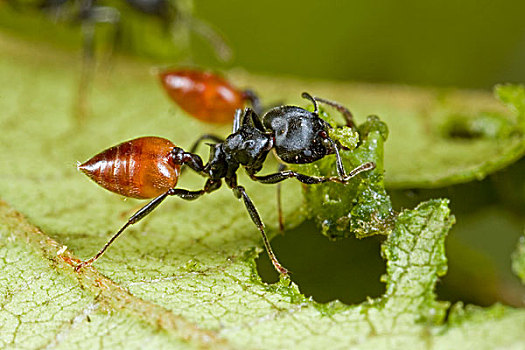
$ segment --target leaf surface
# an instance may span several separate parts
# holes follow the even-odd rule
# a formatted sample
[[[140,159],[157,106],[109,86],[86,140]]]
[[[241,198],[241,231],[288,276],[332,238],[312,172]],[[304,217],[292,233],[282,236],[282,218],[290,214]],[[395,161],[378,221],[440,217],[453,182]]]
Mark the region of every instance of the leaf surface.
[[[307,348],[355,346],[361,348],[469,347],[524,346],[525,310],[502,307],[486,310],[457,307],[456,323],[442,323],[446,304],[437,301],[433,292],[436,280],[446,272],[444,239],[453,221],[446,200],[433,200],[401,213],[383,246],[383,254],[387,263],[386,294],[350,307],[337,302],[318,304],[300,294],[298,287],[285,281],[272,285],[263,284],[256,274],[254,260],[261,248],[259,236],[240,202],[226,188],[193,203],[171,200],[117,241],[94,267],[75,274],[72,266],[77,259],[91,256],[141,203],[137,201],[126,201],[97,187],[75,170],[75,163],[121,141],[144,135],[157,135],[172,139],[186,149],[200,132],[226,134],[228,129],[209,126],[183,116],[170,105],[144,64],[119,61],[114,70],[97,76],[91,97],[91,113],[80,129],[71,114],[76,105],[78,59],[43,47],[32,47],[1,34],[0,75],[5,81],[0,91],[0,125],[2,129],[0,161],[0,263],[3,273],[0,279],[0,346],[8,348],[112,348],[116,347],[137,348]],[[240,180],[254,200],[271,233],[277,232],[273,187],[252,183],[242,176]],[[290,183],[285,187],[286,217],[302,209],[301,191],[297,184]],[[185,188],[199,188],[204,182],[196,176],[187,176],[180,185]],[[279,88],[292,92],[293,83],[288,82]],[[277,97],[279,93],[268,88],[264,94]],[[319,92],[329,84],[319,83]]]

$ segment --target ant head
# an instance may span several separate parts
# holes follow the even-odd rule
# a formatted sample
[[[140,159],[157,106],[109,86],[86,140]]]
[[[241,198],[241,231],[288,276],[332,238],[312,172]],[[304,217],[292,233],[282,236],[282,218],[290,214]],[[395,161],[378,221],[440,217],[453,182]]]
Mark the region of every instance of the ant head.
[[[274,146],[277,154],[284,162],[295,164],[299,164],[310,163],[322,158],[328,154],[334,153],[335,142],[328,137],[328,130],[332,126],[319,117],[317,102],[308,94],[303,92],[303,97],[311,100],[315,108],[314,113],[299,107],[291,106],[283,106],[277,107],[267,112],[263,118],[263,122],[265,127],[273,132],[275,140]]]

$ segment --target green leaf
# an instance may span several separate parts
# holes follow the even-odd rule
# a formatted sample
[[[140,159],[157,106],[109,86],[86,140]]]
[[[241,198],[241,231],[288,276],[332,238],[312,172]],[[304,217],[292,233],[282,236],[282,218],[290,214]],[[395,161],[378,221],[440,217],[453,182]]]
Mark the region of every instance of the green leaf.
[[[515,274],[521,278],[523,284],[525,284],[525,233],[520,239],[517,247],[512,257],[512,268]]]
[[[344,186],[336,183],[326,183],[314,186],[304,186],[305,210],[308,216],[314,219],[321,228],[323,234],[331,238],[338,238],[353,235],[362,238],[376,234],[387,234],[391,231],[394,220],[394,215],[391,203],[383,184],[383,146],[388,134],[388,129],[385,123],[381,122],[378,117],[370,116],[365,123],[359,126],[360,144],[357,148],[341,151],[341,157],[347,172],[367,162],[374,162],[376,166],[374,170],[361,173]],[[295,165],[291,168],[307,174],[320,176],[337,176],[334,155],[322,159],[311,164]]]
[[[414,87],[374,86],[353,83],[315,82],[288,79],[280,83],[280,100],[302,103],[298,97],[300,91],[307,91],[315,95],[337,101],[348,107],[353,113],[357,122],[362,122],[369,115],[378,115],[388,126],[389,132],[388,145],[384,151],[385,186],[392,189],[436,188],[483,179],[488,175],[506,167],[525,156],[525,127],[512,104],[519,104],[522,87],[514,85],[506,85],[505,89],[509,108],[507,108],[490,94],[477,91],[460,91],[452,89],[423,89]],[[275,78],[259,78],[256,83],[265,98],[265,91],[275,91]],[[249,76],[239,75],[238,80],[251,81]],[[277,97],[267,94],[269,100],[277,100]],[[459,133],[456,129],[458,125],[462,127]]]
[[[495,91],[498,98],[517,114],[517,124],[520,124],[521,130],[523,130],[525,121],[525,87],[521,85],[505,84],[507,85],[497,85]]]
[[[144,64],[120,60],[113,71],[99,73],[93,82],[94,89],[89,98],[91,111],[80,128],[73,117],[80,66],[77,58],[35,44],[29,45],[1,34],[0,76],[10,83],[0,86],[0,125],[2,129],[0,161],[0,261],[3,273],[0,279],[0,348],[78,347],[139,348],[339,348],[351,345],[362,348],[417,348],[431,344],[435,347],[491,347],[524,346],[525,310],[502,307],[503,312],[487,312],[491,319],[478,318],[455,324],[442,323],[444,303],[437,302],[433,290],[437,280],[445,271],[444,238],[453,220],[445,199],[427,202],[400,214],[384,244],[383,253],[387,263],[387,291],[383,297],[348,306],[340,303],[318,304],[300,294],[300,288],[285,281],[272,285],[263,284],[256,273],[254,260],[262,247],[257,231],[244,209],[227,188],[195,202],[169,201],[121,237],[94,266],[75,273],[73,266],[78,259],[90,257],[142,202],[122,199],[97,187],[75,169],[75,164],[120,141],[143,135],[157,135],[172,139],[186,149],[200,132],[226,134],[229,129],[206,125],[187,117],[173,108]],[[263,186],[241,176],[240,180],[252,197],[270,232],[275,233],[277,224],[273,186]],[[363,135],[362,149],[349,153],[352,161],[360,162],[380,153],[371,141],[382,143],[383,137],[377,127],[380,123],[372,118],[368,135]],[[285,218],[300,210],[302,203],[300,188],[295,182],[285,187]],[[189,174],[181,180],[181,188],[201,188],[203,179]],[[301,84],[283,83],[282,89],[289,92]]]
[[[388,299],[387,305],[405,315],[412,314],[421,317],[426,321],[441,322],[448,306],[446,302],[436,302],[433,290],[438,278],[444,276],[447,270],[447,262],[444,243],[447,234],[455,220],[448,207],[448,200],[434,200],[419,204],[413,211],[404,211],[397,218],[394,231],[390,234],[382,249],[383,255],[387,261],[387,276],[385,280],[387,284],[385,299]]]

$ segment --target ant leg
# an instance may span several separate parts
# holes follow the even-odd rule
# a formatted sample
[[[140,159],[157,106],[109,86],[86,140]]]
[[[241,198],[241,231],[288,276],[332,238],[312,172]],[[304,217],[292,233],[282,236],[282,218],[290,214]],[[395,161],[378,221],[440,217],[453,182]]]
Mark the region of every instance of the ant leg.
[[[243,98],[251,102],[252,107],[256,114],[261,115],[263,112],[262,106],[260,102],[260,100],[256,93],[253,90],[247,89],[243,91]]]
[[[88,20],[84,20],[81,25],[83,41],[81,71],[77,94],[73,112],[77,126],[81,126],[84,124],[86,117],[89,113],[89,96],[91,89],[92,82],[95,71],[95,57],[94,59],[95,51],[94,43],[95,29],[95,24]]]
[[[175,164],[186,165],[196,172],[202,175],[207,176],[203,174],[204,166],[202,159],[199,155],[189,152],[184,151],[181,147],[174,147],[171,151],[171,157]]]
[[[340,182],[345,183],[349,181],[353,177],[363,171],[371,170],[375,169],[376,165],[372,162],[368,162],[361,165],[351,171],[349,175],[347,175],[343,165],[339,150],[337,143],[332,140],[333,145],[336,157],[336,163],[337,171],[339,176],[339,180],[334,182]]]
[[[78,18],[81,22],[81,28],[83,40],[83,48],[82,69],[77,97],[76,105],[74,111],[77,123],[81,126],[84,122],[86,116],[89,112],[89,96],[96,68],[95,49],[95,33],[97,24],[102,23],[110,23],[116,26],[119,22],[120,18],[120,13],[117,9],[107,6],[95,6],[94,1],[88,0],[81,0]]]
[[[328,100],[314,96],[313,99],[317,101],[325,104],[335,108],[336,110],[342,114],[345,119],[346,123],[346,126],[353,128],[355,127],[355,124],[353,120],[353,116],[351,112],[344,106],[336,102]]]
[[[235,185],[232,189],[237,198],[242,198],[246,208],[252,220],[259,230],[262,236],[263,241],[268,255],[274,267],[281,276],[285,276],[288,275],[288,270],[281,265],[277,259],[272,249],[268,239],[264,230],[264,225],[253,203],[245,191],[244,187]]]
[[[169,196],[175,195],[185,200],[193,200],[198,198],[204,194],[217,190],[221,186],[222,182],[209,179],[206,183],[204,189],[197,191],[191,191],[183,189],[171,189],[155,198],[132,215],[128,220],[107,242],[99,252],[89,259],[77,265],[75,269],[77,272],[84,267],[91,265],[102,256],[112,243],[124,232],[126,228],[138,222],[152,212],[156,208]]]
[[[359,166],[354,169],[347,175],[343,178],[337,177],[325,177],[311,176],[303,174],[288,170],[264,176],[257,176],[253,174],[250,174],[251,179],[265,184],[273,184],[278,183],[286,179],[291,178],[295,178],[301,182],[308,185],[318,184],[328,182],[333,182],[345,184],[352,178],[362,172],[372,170],[375,168],[375,163],[371,162],[367,162]]]
[[[257,129],[262,132],[267,132],[267,131],[264,126],[260,117],[259,116],[253,109],[249,108],[245,108],[243,113],[241,122],[239,126],[244,125],[251,125]]]
[[[278,217],[279,229],[281,233],[284,231],[284,220],[282,210],[282,205],[281,186],[279,182],[276,187],[277,203]],[[285,170],[286,169],[286,165],[282,163],[279,163],[278,171],[279,173]]]
[[[204,134],[197,139],[192,146],[189,153],[191,154],[195,153],[195,152],[200,145],[202,141],[208,140],[220,143],[225,142],[223,141],[225,140],[218,136],[211,134]],[[184,173],[185,169],[187,169],[186,167],[182,167],[181,170],[181,174]]]
[[[228,62],[232,59],[233,55],[232,50],[225,40],[222,35],[218,32],[208,23],[198,19],[194,18],[187,14],[184,14],[178,18],[188,26],[188,28],[208,42],[212,47],[217,58],[223,62]]]
[[[339,152],[339,148],[336,142],[332,141],[332,144],[335,152],[336,158],[336,167],[338,174],[341,179],[346,179],[347,177],[347,175],[343,165],[341,157]],[[374,163],[374,167],[375,169],[375,165]]]
[[[92,264],[102,256],[109,247],[124,231],[127,227],[134,224],[139,221],[153,211],[157,206],[161,204],[168,195],[168,192],[167,192],[157,197],[140,209],[128,219],[128,221],[120,228],[118,232],[111,237],[99,252],[92,257],[86,261],[82,262],[75,267],[75,271],[79,272],[78,271],[86,266],[90,266]]]
[[[213,141],[217,143],[221,143],[224,142],[224,139],[218,136],[211,134],[203,134],[196,140],[190,149],[189,153],[195,153],[201,142],[207,140]]]

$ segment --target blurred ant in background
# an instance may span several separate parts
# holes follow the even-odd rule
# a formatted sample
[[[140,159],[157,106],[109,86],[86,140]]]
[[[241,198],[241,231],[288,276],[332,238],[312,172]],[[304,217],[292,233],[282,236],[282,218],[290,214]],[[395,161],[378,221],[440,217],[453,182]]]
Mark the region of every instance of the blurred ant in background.
[[[250,102],[251,106],[257,114],[262,114],[262,108],[256,94],[251,90],[241,90],[234,86],[220,75],[214,73],[193,69],[180,69],[178,70],[170,70],[162,72],[159,75],[164,89],[172,100],[182,109],[190,115],[202,121],[216,124],[232,123],[236,110],[241,109],[245,107],[246,102]]]
[[[187,46],[187,39],[180,36],[192,32],[201,37],[212,46],[215,54],[220,61],[229,61],[232,56],[231,50],[220,34],[207,23],[192,16],[192,2],[184,0],[119,0],[115,1],[107,0],[44,0],[40,2],[19,0],[9,0],[9,4],[17,10],[36,9],[46,14],[53,20],[57,22],[67,22],[80,25],[82,34],[83,58],[81,79],[80,79],[76,113],[77,121],[81,122],[86,112],[87,94],[89,90],[94,73],[96,48],[95,37],[97,25],[106,23],[112,25],[113,29],[109,35],[111,44],[110,53],[116,47],[123,42],[122,18],[126,18],[133,12],[153,19],[171,36],[175,51],[181,51],[180,45]]]

